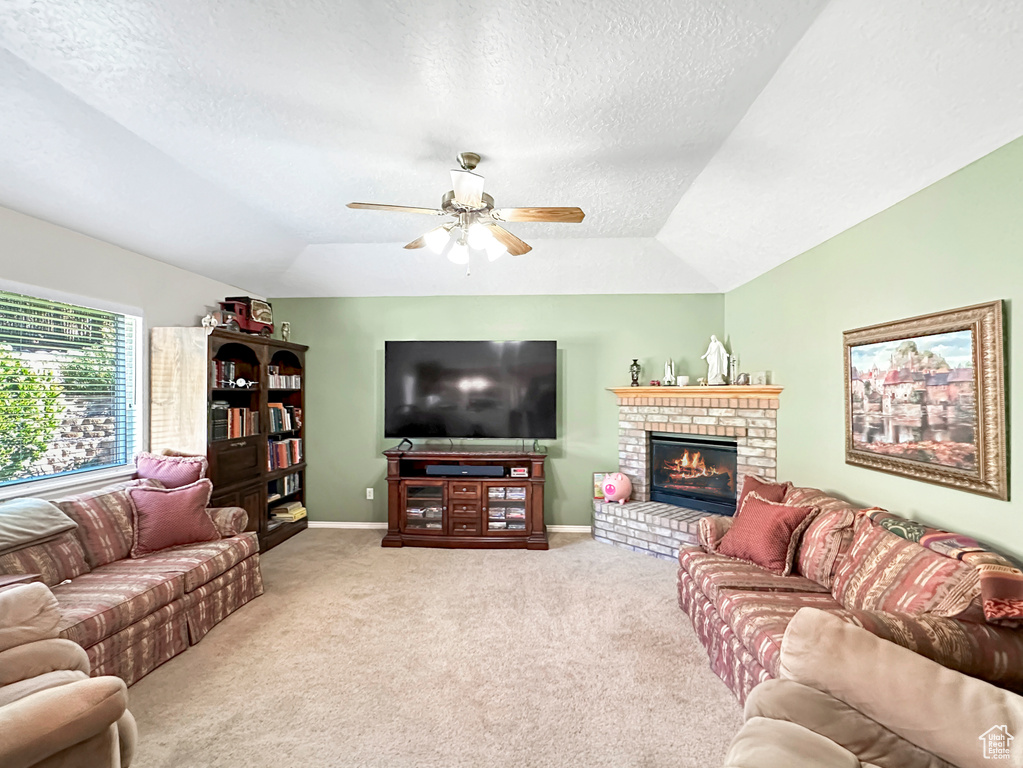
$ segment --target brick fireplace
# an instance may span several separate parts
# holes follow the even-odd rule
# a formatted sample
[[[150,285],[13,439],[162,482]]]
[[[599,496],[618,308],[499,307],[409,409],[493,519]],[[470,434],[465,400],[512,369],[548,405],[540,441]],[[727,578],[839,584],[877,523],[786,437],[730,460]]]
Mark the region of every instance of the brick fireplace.
[[[668,558],[676,556],[679,544],[696,542],[697,519],[710,513],[678,500],[673,504],[651,501],[651,433],[717,439],[735,443],[735,467],[734,488],[739,490],[746,474],[752,473],[776,480],[777,454],[777,411],[782,387],[766,386],[719,386],[715,387],[630,387],[613,389],[619,405],[619,471],[630,477],[634,491],[630,503],[623,505],[594,502],[594,535],[598,540]]]

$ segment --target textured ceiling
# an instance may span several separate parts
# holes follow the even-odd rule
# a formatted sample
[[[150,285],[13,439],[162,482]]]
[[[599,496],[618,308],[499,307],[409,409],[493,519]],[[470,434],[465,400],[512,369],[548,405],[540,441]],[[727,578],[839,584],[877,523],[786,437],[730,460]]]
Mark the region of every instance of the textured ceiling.
[[[108,0],[0,0],[0,203],[264,295],[373,295],[717,291],[750,279],[1017,136],[1021,131],[1020,11],[1018,2],[885,3],[880,0],[689,0],[670,2],[547,0],[503,6],[463,0],[344,2],[321,0]],[[399,248],[433,224],[425,217],[350,210],[343,203],[358,200],[433,207],[449,186],[447,172],[462,149],[481,152],[488,190],[500,206],[579,205],[588,215],[581,225],[518,223],[508,227],[535,247],[528,255],[475,266],[471,277],[444,259]]]

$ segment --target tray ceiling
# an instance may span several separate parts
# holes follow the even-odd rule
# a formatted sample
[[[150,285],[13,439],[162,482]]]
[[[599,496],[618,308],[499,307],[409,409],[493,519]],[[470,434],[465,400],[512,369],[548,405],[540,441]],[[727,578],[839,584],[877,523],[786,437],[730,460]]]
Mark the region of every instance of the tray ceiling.
[[[464,1],[342,3],[310,0],[131,2],[2,0],[0,37],[0,203],[263,295],[393,295],[519,293],[704,292],[730,288],[822,241],[1019,135],[1020,26],[1015,3],[944,3],[941,9],[848,0],[638,2],[555,0],[505,6]],[[471,274],[439,257],[399,247],[433,225],[427,217],[349,210],[348,200],[436,207],[458,151],[480,151],[488,190],[499,206],[578,205],[588,213],[582,225],[517,223],[508,227],[535,247],[528,255],[479,265]]]

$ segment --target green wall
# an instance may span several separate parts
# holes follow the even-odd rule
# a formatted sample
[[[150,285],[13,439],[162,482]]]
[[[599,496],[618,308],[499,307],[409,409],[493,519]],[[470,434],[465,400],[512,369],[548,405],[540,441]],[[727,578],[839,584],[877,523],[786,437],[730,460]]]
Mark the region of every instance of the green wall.
[[[549,449],[546,515],[547,524],[590,525],[592,472],[617,469],[617,404],[606,388],[629,384],[628,364],[637,356],[644,365],[644,379],[661,378],[664,360],[672,356],[678,373],[700,376],[705,368],[700,359],[710,335],[724,329],[722,295],[531,296],[387,298],[273,299],[275,321],[292,323],[292,340],[311,346],[307,361],[307,504],[312,521],[386,521],[386,467],[381,451],[398,443],[383,437],[383,352],[385,340],[500,340],[555,339],[559,345],[558,440],[543,442]],[[375,501],[365,500],[365,488],[375,488]]]
[[[994,542],[1023,556],[1023,430],[1014,429],[1010,411],[1010,475],[1016,478],[1012,501],[1004,502],[844,464],[843,330],[1005,298],[1008,405],[1023,399],[1023,382],[1011,362],[1023,359],[1023,329],[1014,307],[1023,297],[1023,144],[1021,138],[725,296],[726,329],[731,348],[740,354],[744,370],[773,370],[773,383],[784,386],[779,414],[779,477],[837,492],[863,505],[873,505]]]

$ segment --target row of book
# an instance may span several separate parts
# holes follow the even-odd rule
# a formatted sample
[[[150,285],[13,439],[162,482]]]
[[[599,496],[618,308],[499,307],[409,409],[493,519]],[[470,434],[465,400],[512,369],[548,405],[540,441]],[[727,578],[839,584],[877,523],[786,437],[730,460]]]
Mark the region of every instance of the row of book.
[[[280,367],[271,365],[267,367],[268,377],[268,386],[273,389],[297,389],[301,388],[301,375],[296,374],[292,375],[284,374],[280,373]]]
[[[233,407],[226,401],[212,401],[211,406],[211,440],[221,440],[242,437],[259,434],[259,415],[257,411],[245,408]]]
[[[301,476],[296,473],[273,480],[268,483],[268,495],[267,499],[268,503],[272,502],[301,490]]]
[[[287,439],[268,439],[268,469],[272,470],[296,465],[303,461],[303,441],[299,438],[291,438]]]
[[[278,432],[301,429],[302,424],[302,408],[293,406],[287,406],[281,403],[268,403],[269,412],[270,432]]]
[[[233,387],[236,379],[237,371],[235,362],[231,361],[213,360],[214,370],[214,387]]]
[[[301,501],[292,501],[277,506],[270,509],[270,516],[272,520],[279,520],[283,522],[293,522],[301,519],[307,516],[307,511]]]

